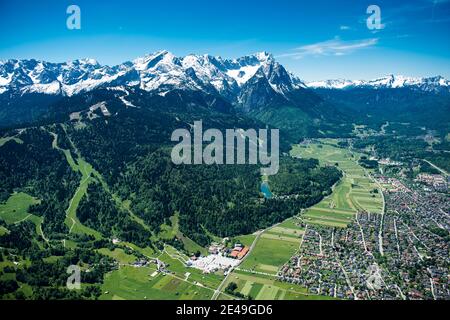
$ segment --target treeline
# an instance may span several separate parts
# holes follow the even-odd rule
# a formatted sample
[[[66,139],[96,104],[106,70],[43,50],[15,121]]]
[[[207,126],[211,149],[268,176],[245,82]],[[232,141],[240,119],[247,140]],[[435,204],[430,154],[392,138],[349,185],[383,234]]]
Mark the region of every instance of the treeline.
[[[271,191],[277,195],[298,195],[314,197],[318,195],[328,195],[331,191],[330,187],[341,178],[341,172],[334,167],[319,167],[319,161],[316,159],[299,159],[287,157],[282,157],[278,174],[270,177],[269,179]]]

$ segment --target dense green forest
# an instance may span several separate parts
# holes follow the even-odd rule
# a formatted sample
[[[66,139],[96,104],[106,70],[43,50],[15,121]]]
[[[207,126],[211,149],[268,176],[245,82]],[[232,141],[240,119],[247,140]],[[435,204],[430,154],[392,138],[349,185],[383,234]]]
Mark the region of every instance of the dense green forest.
[[[111,238],[115,237],[130,242],[137,244],[141,247],[152,246],[150,239],[151,234],[139,224],[135,221],[131,219],[130,215],[125,210],[118,208],[116,203],[108,192],[105,191],[100,183],[95,183],[88,186],[87,196],[83,198],[77,210],[77,216],[82,224],[100,232],[107,238]]]
[[[261,178],[258,166],[243,165],[207,166],[177,166],[172,164],[167,150],[159,150],[140,159],[129,167],[118,183],[119,193],[124,198],[131,197],[134,211],[156,231],[162,223],[176,212],[180,213],[180,227],[185,234],[203,246],[210,241],[204,229],[220,236],[227,236],[250,233],[260,228],[266,227],[298,213],[300,209],[320,201],[322,197],[330,192],[330,188],[341,176],[336,168],[319,168],[318,163],[310,160],[291,159],[287,157],[281,157],[281,167],[283,171],[274,176],[274,186],[299,183],[292,189],[274,187],[281,195],[294,193],[300,196],[296,199],[284,200],[263,200],[259,192]],[[289,172],[283,168],[290,167]]]
[[[43,218],[44,222],[42,228],[49,238],[60,238],[60,234],[67,233],[67,228],[64,224],[65,211],[78,184],[79,174],[71,169],[63,154],[52,147],[53,136],[47,131],[40,128],[32,128],[24,131],[19,136],[23,143],[18,143],[12,140],[8,141],[1,148],[0,163],[1,198],[4,202],[15,189],[23,190],[42,201],[31,208],[31,213]]]
[[[448,153],[446,147],[449,143],[445,140],[436,144],[431,145],[422,139],[412,136],[402,136],[391,135],[387,136],[379,136],[367,137],[360,139],[356,139],[353,143],[353,147],[359,149],[363,150],[369,147],[373,147],[378,157],[383,158],[391,158],[391,159],[406,162],[412,161],[415,159],[424,159],[429,161],[448,172],[450,171],[450,153]]]
[[[278,174],[270,178],[270,186],[272,191],[277,195],[297,195],[306,198],[317,199],[323,196],[329,195],[331,191],[330,187],[336,183],[342,176],[341,172],[334,167],[327,166],[325,167],[319,167],[319,163],[317,159],[302,159],[285,157],[282,160]]]

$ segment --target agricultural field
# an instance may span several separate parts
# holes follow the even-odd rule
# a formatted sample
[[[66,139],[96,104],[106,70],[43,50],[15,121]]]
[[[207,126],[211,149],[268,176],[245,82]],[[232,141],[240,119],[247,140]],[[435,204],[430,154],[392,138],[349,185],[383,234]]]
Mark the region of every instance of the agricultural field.
[[[276,225],[266,230],[258,236],[257,242],[255,246],[239,267],[239,269],[247,270],[272,274],[276,274],[279,268],[290,259],[290,258],[298,249],[303,231],[300,227],[289,227],[281,225]]]
[[[225,286],[232,282],[237,284],[236,292],[239,292],[244,295],[252,297],[255,300],[308,300],[327,299],[327,297],[312,294],[308,293],[307,289],[298,285],[279,281],[274,277],[240,271],[234,271],[226,281]]]
[[[125,266],[106,275],[104,283],[102,286],[102,294],[100,299],[105,300],[140,300],[144,299],[155,300],[163,300],[167,299],[178,300],[206,300],[212,298],[213,290],[201,286],[192,281],[186,280],[170,274],[165,274],[156,272],[156,265],[148,267],[142,267],[138,268],[129,266]]]
[[[320,143],[314,143],[306,145],[297,145],[292,148],[291,155],[295,157],[308,158],[314,158],[318,159],[321,165],[336,165],[343,173],[343,179],[335,186],[332,194],[313,207],[306,210],[302,217],[309,223],[333,227],[346,227],[352,220],[356,212],[361,211],[365,211],[373,213],[381,213],[383,209],[383,202],[380,191],[375,183],[369,176],[369,171],[358,164],[361,154],[337,147],[335,144],[326,141],[324,144]]]

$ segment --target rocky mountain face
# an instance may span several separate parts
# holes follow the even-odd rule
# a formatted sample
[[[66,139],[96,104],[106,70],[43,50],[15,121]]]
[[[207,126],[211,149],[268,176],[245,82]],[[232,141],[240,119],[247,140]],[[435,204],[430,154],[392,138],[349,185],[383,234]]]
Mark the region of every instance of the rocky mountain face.
[[[143,90],[163,95],[172,90],[194,90],[222,96],[234,104],[240,104],[245,108],[250,108],[249,102],[260,106],[268,101],[288,100],[289,93],[305,86],[300,80],[286,71],[282,65],[275,61],[272,55],[264,52],[231,60],[205,55],[190,55],[183,57],[177,57],[166,51],[160,51],[113,67],[103,66],[93,59],[77,60],[65,63],[52,63],[34,60],[9,60],[0,62],[0,94],[6,93],[23,95],[29,93],[39,93],[53,95],[70,96],[100,88],[115,87],[138,87]]]

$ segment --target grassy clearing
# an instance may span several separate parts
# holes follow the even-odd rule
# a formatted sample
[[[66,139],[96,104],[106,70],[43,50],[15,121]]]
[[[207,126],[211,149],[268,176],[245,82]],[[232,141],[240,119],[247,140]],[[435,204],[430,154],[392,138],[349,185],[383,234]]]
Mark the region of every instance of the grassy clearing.
[[[97,231],[81,224],[76,215],[76,211],[81,200],[86,194],[89,183],[93,181],[92,175],[93,170],[92,166],[81,158],[77,158],[77,163],[76,165],[72,158],[69,151],[69,159],[72,159],[72,160],[68,160],[69,164],[73,162],[77,169],[82,175],[79,186],[76,191],[72,198],[66,211],[66,216],[65,223],[69,229],[69,233],[82,234],[93,235],[95,239],[99,239],[103,236]]]
[[[295,237],[279,235],[280,234],[275,234],[268,232],[265,233],[260,236],[264,239],[270,239],[285,242],[297,244],[299,243],[299,238]]]
[[[246,246],[251,246],[256,237],[256,235],[252,234],[248,235],[244,235],[233,237],[233,241],[238,242]]]
[[[42,230],[42,226],[43,218],[29,213],[28,212],[29,207],[34,204],[38,203],[40,201],[25,193],[19,192],[21,193],[14,193],[10,196],[5,204],[0,204],[0,217],[8,224],[16,224],[20,223],[24,221],[30,221],[35,224],[36,228],[36,233],[44,239],[46,239],[43,234]],[[4,231],[0,231],[0,236],[2,232],[6,232],[6,228]]]
[[[0,147],[1,147],[9,141],[13,141],[19,144],[23,144],[23,141],[21,139],[14,137],[3,137],[5,138],[0,138]]]
[[[0,236],[2,236],[8,233],[9,231],[8,229],[2,226],[0,226]]]
[[[302,230],[291,228],[280,226],[276,226],[267,231],[269,232],[268,233],[280,235],[285,236],[290,236],[296,238],[302,235],[303,234],[303,230]]]
[[[33,197],[25,193],[21,192],[19,193],[13,193],[8,199],[5,204],[0,204],[0,217],[8,224],[12,224],[27,220],[33,216],[27,211],[31,205],[39,203],[39,201]],[[33,217],[40,218],[35,216]]]
[[[136,256],[125,253],[123,249],[117,248],[113,249],[112,251],[106,248],[102,248],[98,250],[96,250],[100,253],[110,257],[116,260],[117,261],[121,264],[130,264],[136,261],[137,257]]]
[[[126,242],[121,242],[121,244],[127,246],[127,247],[140,253],[145,256],[152,258],[156,257],[156,253],[157,254],[154,250],[149,247],[142,248],[132,243]]]
[[[184,235],[179,229],[179,216],[176,212],[170,219],[172,225],[162,224],[160,232],[155,239],[171,239],[176,237],[182,241],[184,246],[185,250],[192,254],[196,253],[198,250],[202,255],[207,255],[207,251],[206,248],[202,247],[192,240]]]

